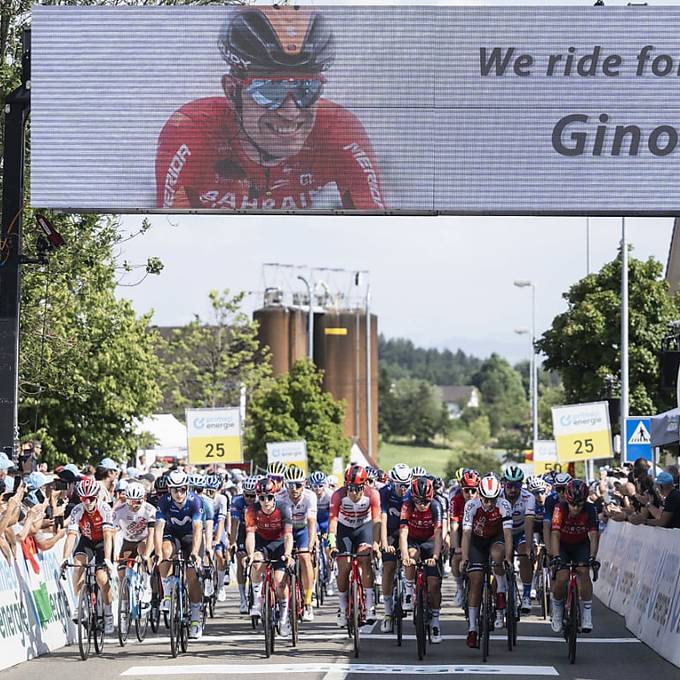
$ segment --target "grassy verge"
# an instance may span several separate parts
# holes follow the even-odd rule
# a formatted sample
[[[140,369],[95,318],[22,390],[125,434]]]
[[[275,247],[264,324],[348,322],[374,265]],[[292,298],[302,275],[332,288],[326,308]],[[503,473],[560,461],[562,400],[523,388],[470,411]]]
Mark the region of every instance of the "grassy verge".
[[[408,444],[388,442],[390,443],[383,443],[379,450],[379,464],[382,469],[387,470],[398,463],[405,463],[412,467],[418,465],[425,467],[428,472],[437,476],[443,476],[445,466],[454,451],[448,448],[422,447]]]

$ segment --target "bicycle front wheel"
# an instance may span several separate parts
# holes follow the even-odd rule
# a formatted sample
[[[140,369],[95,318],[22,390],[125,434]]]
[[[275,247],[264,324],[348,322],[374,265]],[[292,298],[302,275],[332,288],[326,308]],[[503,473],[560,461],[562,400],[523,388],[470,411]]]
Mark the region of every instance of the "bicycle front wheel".
[[[514,642],[515,629],[517,624],[515,613],[516,605],[516,584],[514,580],[514,573],[509,573],[507,580],[507,586],[508,590],[507,594],[506,615],[507,646],[508,651],[512,651]]]
[[[186,653],[188,648],[189,631],[190,623],[190,607],[188,593],[186,586],[182,586],[181,595],[181,602],[180,635],[179,634],[180,649],[182,653]]]
[[[300,603],[299,596],[299,580],[294,570],[289,576],[289,603],[288,612],[291,635],[291,644],[293,647],[297,646],[299,621],[298,616],[298,608]]]
[[[179,650],[179,642],[181,622],[179,595],[178,587],[174,586],[171,593],[170,608],[168,616],[171,655],[174,659],[178,656]]]
[[[95,589],[95,596],[93,618],[94,643],[95,651],[98,655],[102,653],[104,645],[105,625],[105,613],[102,593],[97,586]]]
[[[393,612],[394,621],[396,629],[397,641],[398,646],[402,646],[403,626],[403,613],[401,597],[402,597],[401,589],[398,584],[394,590],[395,594],[393,600],[394,601]]]
[[[569,628],[568,637],[568,654],[570,664],[575,664],[577,642],[579,623],[579,604],[576,589],[574,591],[571,601],[571,605],[568,614],[568,624]]]
[[[122,580],[120,585],[118,603],[118,640],[121,647],[125,646],[128,637],[130,625],[130,580],[126,575]]]
[[[78,602],[78,616],[77,633],[80,656],[82,660],[87,660],[91,652],[92,633],[91,628],[93,617],[93,611],[91,605],[91,597],[86,586],[82,586]]]
[[[418,587],[416,594],[415,623],[418,656],[419,660],[423,659],[426,653],[426,634],[425,613],[426,605],[423,587]]]
[[[271,655],[273,647],[273,631],[272,606],[270,590],[266,582],[264,585],[264,590],[262,608],[261,614],[264,633],[265,647],[265,654],[268,659]]]
[[[360,648],[360,607],[359,588],[357,582],[351,582],[351,606],[352,610],[351,615],[353,638],[354,656],[358,659]]]
[[[492,611],[491,600],[491,593],[490,584],[486,576],[482,590],[481,613],[481,643],[483,662],[486,662],[489,655],[489,641]]]

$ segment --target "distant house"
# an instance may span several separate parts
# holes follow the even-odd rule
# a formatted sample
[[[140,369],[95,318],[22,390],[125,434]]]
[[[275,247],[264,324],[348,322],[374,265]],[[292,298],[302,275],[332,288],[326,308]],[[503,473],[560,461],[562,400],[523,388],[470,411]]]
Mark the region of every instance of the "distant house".
[[[464,386],[446,385],[444,386],[437,386],[441,394],[442,401],[447,407],[451,419],[456,419],[460,417],[462,412],[465,408],[476,408],[480,406],[480,391],[474,386]]]

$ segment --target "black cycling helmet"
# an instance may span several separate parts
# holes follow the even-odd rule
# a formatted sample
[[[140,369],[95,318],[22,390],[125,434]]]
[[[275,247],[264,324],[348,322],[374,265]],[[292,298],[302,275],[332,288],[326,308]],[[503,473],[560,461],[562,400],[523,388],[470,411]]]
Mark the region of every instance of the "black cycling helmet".
[[[157,478],[154,483],[154,490],[158,493],[163,493],[167,491],[168,487],[167,474],[163,474]]]
[[[290,6],[278,7],[255,7],[249,6],[233,10],[229,15],[219,34],[218,45],[223,58],[235,72],[252,72],[297,71],[303,73],[316,73],[329,69],[336,53],[333,34],[323,14],[317,10]]]

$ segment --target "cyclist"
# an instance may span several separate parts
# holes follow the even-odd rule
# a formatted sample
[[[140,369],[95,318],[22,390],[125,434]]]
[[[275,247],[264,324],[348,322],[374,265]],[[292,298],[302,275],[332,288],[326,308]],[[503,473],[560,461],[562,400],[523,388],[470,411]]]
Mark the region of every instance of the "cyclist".
[[[456,590],[453,601],[454,607],[461,607],[463,603],[463,575],[461,571],[462,552],[461,548],[462,542],[462,528],[465,505],[467,501],[477,496],[480,480],[480,476],[477,471],[466,468],[462,475],[458,492],[454,495],[450,504],[450,514],[451,538],[453,550],[452,561],[452,570],[456,584]]]
[[[212,542],[217,578],[217,584],[218,600],[222,596],[221,602],[226,598],[225,588],[228,581],[229,560],[227,539],[229,532],[230,517],[229,508],[229,498],[220,492],[223,485],[223,476],[214,472],[206,474],[204,495],[212,504],[214,513]]]
[[[153,491],[149,496],[149,503],[155,508],[157,508],[160,498],[168,493],[167,482],[167,474],[165,473],[155,479]]]
[[[435,498],[433,483],[428,477],[418,477],[412,481],[409,499],[405,500],[402,506],[400,520],[400,549],[405,570],[404,611],[413,611],[413,604],[415,570],[415,562],[421,558],[426,564],[425,571],[429,601],[432,619],[432,629],[431,640],[434,645],[442,642],[441,628],[439,620],[441,601],[441,578],[439,568],[442,545],[442,507]]]
[[[111,634],[114,630],[112,607],[113,596],[110,583],[110,576],[113,572],[111,565],[113,549],[113,514],[110,505],[102,499],[102,487],[100,483],[90,478],[85,478],[76,484],[76,494],[81,502],[75,506],[70,515],[66,539],[64,543],[62,571],[73,549],[73,562],[80,566],[74,569],[73,580],[74,591],[77,597],[84,581],[84,567],[93,560],[96,571],[96,580],[103,596],[105,612],[105,634]],[[79,542],[75,545],[77,536]]]
[[[450,538],[450,523],[449,519],[450,513],[450,503],[449,498],[444,481],[441,477],[434,477],[432,481],[435,493],[435,498],[439,503],[442,509],[442,560],[444,567],[444,574],[447,578],[451,572],[450,559],[451,536]]]
[[[552,613],[551,625],[554,632],[561,632],[563,623],[564,603],[563,599],[568,578],[568,562],[575,562],[582,566],[577,566],[581,611],[581,629],[585,634],[593,630],[592,615],[592,583],[590,575],[590,567],[598,564],[596,560],[599,542],[598,523],[596,508],[587,501],[588,489],[586,483],[578,479],[573,479],[567,483],[564,493],[564,501],[559,502],[553,513],[551,538],[553,559],[552,564],[556,574],[553,586]]]
[[[527,613],[531,612],[531,590],[533,579],[533,572],[532,549],[535,512],[535,497],[527,490],[522,488],[524,473],[518,466],[510,465],[503,474],[503,490],[500,496],[509,502],[512,508],[513,530],[512,528],[514,548],[519,558],[520,568],[520,574],[523,586],[521,611]]]
[[[236,557],[236,578],[238,586],[240,602],[239,609],[239,614],[248,614],[248,606],[246,592],[246,584],[245,563],[246,555],[245,544],[246,534],[245,513],[246,509],[255,504],[257,495],[256,491],[258,482],[265,477],[248,476],[243,482],[243,494],[235,496],[232,501],[230,513],[231,517],[231,524],[229,536],[229,545],[232,552]],[[226,591],[223,587],[218,594],[218,600],[226,601]]]
[[[508,501],[500,497],[501,491],[501,483],[495,475],[490,473],[480,479],[478,496],[468,501],[465,506],[463,521],[462,559],[469,578],[469,610],[467,646],[471,648],[477,647],[478,628],[477,621],[480,603],[484,566],[492,559],[497,588],[496,599],[496,608],[501,618],[506,606],[507,583],[503,566],[503,558],[509,564],[512,559],[513,549],[512,526],[512,510]]]
[[[413,479],[415,479],[421,477],[427,476],[427,472],[425,468],[421,466],[414,466],[411,471]]]
[[[383,211],[385,207],[376,160],[369,140],[359,120],[344,107],[322,98],[326,73],[335,59],[334,35],[323,13],[315,8],[279,7],[245,7],[230,11],[217,41],[222,56],[229,66],[229,73],[221,77],[224,96],[199,99],[185,104],[169,118],[160,134],[156,161],[157,207],[167,208],[286,209],[337,208]]]
[[[202,592],[196,569],[201,563],[201,549],[203,538],[203,505],[199,496],[189,491],[189,479],[187,474],[180,470],[174,470],[168,474],[168,487],[169,493],[160,499],[156,517],[155,542],[155,553],[160,561],[159,568],[163,589],[164,597],[161,607],[162,611],[169,611],[173,579],[171,575],[172,566],[171,562],[176,554],[181,553],[188,563],[187,580],[190,603],[190,637],[197,640],[202,634],[201,610]]]
[[[551,532],[552,528],[552,518],[554,510],[557,504],[564,501],[564,494],[566,486],[571,479],[571,475],[562,472],[552,475],[553,482],[552,487],[552,491],[547,496],[544,503],[543,530],[544,543],[549,553],[549,557],[554,557],[552,550]]]
[[[255,503],[247,507],[245,512],[246,540],[245,544],[248,561],[251,566],[251,576],[253,587],[253,606],[250,612],[251,616],[261,617],[262,603],[262,586],[265,570],[262,560],[266,559],[275,561],[273,567],[277,601],[279,605],[279,622],[281,635],[285,637],[290,635],[288,585],[285,570],[290,562],[293,548],[293,526],[290,508],[276,496],[275,483],[271,478],[265,478],[258,482],[256,489],[258,495]]]
[[[325,558],[325,564],[330,566],[330,554],[328,548],[327,536],[329,523],[331,494],[329,490],[328,479],[324,472],[318,471],[311,474],[309,478],[309,485],[311,489],[315,494],[317,499],[317,515],[316,520],[318,536],[317,545],[317,550],[324,550]],[[326,595],[333,595],[332,578],[329,567],[327,565],[326,582]]]
[[[380,498],[378,493],[366,485],[367,475],[364,467],[352,464],[345,473],[345,485],[333,493],[331,500],[328,540],[331,551],[335,551],[337,545],[340,552],[361,555],[371,555],[372,550],[376,552],[379,548],[380,528]],[[339,607],[337,614],[337,625],[341,628],[345,626],[347,613],[349,581],[351,562],[350,557],[338,557],[337,562],[338,571],[337,580]],[[367,621],[375,621],[375,604],[372,566],[368,558],[359,559],[362,582],[366,596]]]
[[[276,493],[280,493],[285,491],[283,488],[286,465],[279,461],[275,461],[268,464],[267,471],[267,477],[273,481],[275,485]]]
[[[377,471],[377,478],[375,484],[375,488],[379,491],[385,486],[389,484],[389,478],[387,473],[383,469],[379,468]]]
[[[312,603],[314,588],[314,571],[311,553],[314,549],[317,536],[316,520],[317,510],[317,498],[315,493],[305,488],[306,476],[303,470],[299,466],[292,464],[287,467],[284,476],[284,481],[286,488],[286,493],[280,498],[290,511],[293,527],[294,548],[298,551],[298,558],[300,562],[301,578],[303,589],[303,621],[313,621],[314,617]]]
[[[156,522],[156,510],[150,503],[146,502],[146,491],[142,484],[137,482],[132,482],[127,487],[125,493],[125,504],[117,507],[113,512],[113,524],[116,531],[123,532],[123,541],[119,553],[120,558],[126,559],[132,556],[138,556],[142,558],[149,569],[154,545],[153,535]],[[124,576],[125,564],[120,564],[119,569],[119,581]]]
[[[534,556],[534,576],[531,594],[532,599],[536,597],[537,581],[539,565],[539,556],[545,549],[543,538],[544,504],[547,493],[548,484],[541,476],[531,476],[526,479],[527,490],[535,497],[535,516],[533,536]]]
[[[388,473],[389,484],[380,489],[381,513],[381,520],[380,524],[383,571],[382,590],[384,606],[384,616],[381,626],[381,633],[392,633],[394,621],[393,582],[396,565],[396,551],[399,545],[399,534],[402,505],[407,498],[412,480],[411,470],[408,465],[401,463],[394,466]]]

